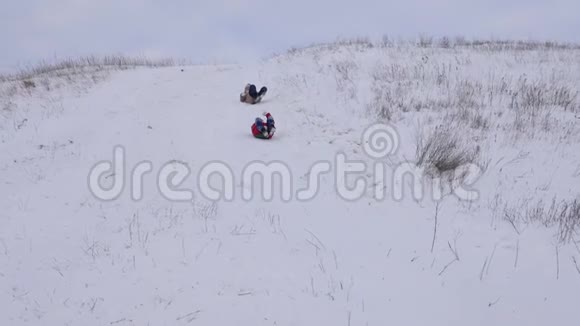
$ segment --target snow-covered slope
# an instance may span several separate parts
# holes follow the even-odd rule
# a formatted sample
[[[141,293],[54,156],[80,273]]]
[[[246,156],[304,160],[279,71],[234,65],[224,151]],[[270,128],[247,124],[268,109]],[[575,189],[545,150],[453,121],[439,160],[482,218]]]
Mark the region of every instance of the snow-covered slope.
[[[572,233],[565,241],[554,235],[562,226],[527,214],[555,202],[577,199],[580,161],[577,90],[580,79],[580,54],[572,50],[504,51],[347,47],[315,48],[274,58],[258,66],[193,66],[117,71],[88,89],[32,90],[4,101],[0,166],[0,324],[5,325],[443,325],[577,325],[580,282],[580,251]],[[450,195],[437,202],[427,192],[423,198],[414,198],[409,183],[384,182],[385,198],[377,201],[374,166],[378,161],[391,172],[402,164],[415,162],[417,141],[439,126],[453,126],[467,146],[478,147],[477,163],[485,172],[469,189],[479,191],[479,200],[467,202]],[[125,154],[125,186],[119,198],[109,202],[94,197],[88,184],[91,169],[100,161],[112,161],[115,147],[122,146]],[[291,173],[292,200],[283,200],[278,189],[270,202],[263,199],[258,185],[243,183],[244,168],[257,162],[283,162]],[[234,177],[233,200],[208,200],[198,186],[199,172],[212,161],[228,165]],[[365,153],[364,130],[377,122],[387,123],[398,132],[398,152],[378,160]],[[336,158],[341,152],[348,160],[366,163],[368,171],[347,177],[351,188],[356,177],[366,180],[366,193],[357,200],[346,200],[337,189]],[[191,172],[179,188],[193,190],[193,200],[180,202],[165,198],[158,184],[160,170],[186,163]],[[249,126],[264,110],[273,113],[278,131],[270,142],[252,138]],[[333,170],[321,176],[317,196],[301,201],[296,192],[308,186],[311,165],[327,161]],[[240,103],[237,98],[247,81],[270,89],[263,102],[253,106]],[[143,199],[133,200],[131,171],[146,160],[153,170],[143,176]],[[522,80],[534,86],[542,105],[529,104],[512,90],[522,89]],[[551,84],[571,92],[568,106],[548,102]],[[525,116],[513,102],[526,103],[538,112]],[[119,181],[119,174],[108,173],[103,182]],[[404,197],[395,201],[394,190],[403,187]],[[376,114],[383,105],[390,112],[381,119]],[[244,190],[254,190],[252,200],[243,200]]]

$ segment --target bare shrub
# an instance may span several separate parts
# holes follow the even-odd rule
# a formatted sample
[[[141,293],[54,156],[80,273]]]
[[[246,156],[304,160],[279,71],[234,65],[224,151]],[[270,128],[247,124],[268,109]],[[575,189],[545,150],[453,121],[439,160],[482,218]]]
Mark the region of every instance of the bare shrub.
[[[572,201],[564,201],[560,202],[557,213],[556,218],[556,222],[558,225],[558,236],[561,241],[566,242],[570,241],[575,234],[577,229],[580,225],[580,202],[577,198]]]
[[[36,85],[33,81],[29,80],[24,80],[23,83],[24,88],[28,89],[29,88],[35,88],[36,86]]]
[[[436,81],[436,85],[441,88],[449,90],[450,85],[449,75],[450,71],[450,65],[447,65],[443,64],[441,65],[436,65],[435,67]]]
[[[454,45],[459,46],[466,46],[470,45],[470,42],[463,36],[456,36],[454,40]]]
[[[445,36],[441,38],[440,38],[438,42],[438,46],[446,49],[451,47],[451,43],[450,39],[446,36]]]
[[[483,92],[483,85],[479,82],[474,82],[467,80],[462,80],[456,85],[455,90],[455,104],[460,107],[478,108],[481,107],[481,100]]]
[[[545,84],[541,83],[534,83],[530,84],[525,80],[523,80],[520,85],[520,89],[512,95],[512,101],[510,105],[512,109],[522,109],[528,111],[532,111],[538,110],[547,104],[547,100],[546,96],[547,88]]]
[[[336,61],[333,66],[335,70],[335,79],[337,87],[337,91],[340,93],[345,93],[346,98],[356,98],[357,86],[355,81],[355,77],[359,68],[357,64],[352,60],[342,60],[340,61]]]
[[[578,95],[578,91],[574,92],[569,87],[561,86],[556,86],[552,92],[552,96],[551,103],[556,106],[561,107],[566,111],[569,109],[572,111],[574,110],[574,104],[576,103]]]
[[[371,89],[373,95],[369,104],[367,104],[367,113],[375,116],[382,120],[389,120],[393,119],[394,115],[399,112],[407,112],[411,110],[413,106],[413,97],[408,95],[412,85],[410,78],[410,72],[407,67],[397,64],[386,65],[378,64],[371,75],[372,80]]]
[[[392,47],[394,45],[394,41],[387,35],[385,33],[382,38],[381,43],[380,45],[384,47]]]
[[[354,46],[361,49],[372,48],[374,47],[374,45],[370,40],[368,37],[355,37],[357,38],[353,38],[339,39],[336,43],[336,45],[341,46]]]
[[[390,83],[404,80],[409,79],[410,75],[409,74],[408,68],[399,64],[383,65],[378,64],[374,69],[371,77],[375,83]]]
[[[392,120],[396,114],[409,112],[414,109],[418,111],[421,107],[420,103],[415,102],[416,99],[409,95],[409,82],[400,83],[390,86],[385,86],[384,84],[376,83],[372,86],[373,96],[372,101],[367,106],[367,110],[372,111],[380,120]]]
[[[194,204],[194,215],[198,218],[204,221],[204,233],[209,231],[208,221],[216,218],[218,210],[217,202],[204,202],[196,201]]]
[[[420,167],[424,167],[436,174],[454,171],[458,168],[470,164],[475,164],[479,155],[478,149],[471,148],[461,140],[464,138],[449,128],[438,127],[436,130],[424,138],[421,135],[418,139],[416,150],[416,164]]]
[[[389,89],[377,87],[378,88],[374,88],[374,97],[372,103],[368,104],[367,109],[370,114],[376,115],[379,120],[386,120],[390,121],[393,116],[393,112],[394,100]]]
[[[354,61],[350,60],[341,60],[343,61],[339,61],[335,62],[334,67],[337,73],[338,73],[339,79],[350,81],[352,81],[355,73],[358,67],[356,63]]]
[[[478,111],[477,113],[473,115],[470,123],[470,127],[473,129],[488,130],[490,126],[490,123],[489,118],[485,117]]]
[[[549,84],[543,81],[530,82],[521,76],[518,82],[517,89],[511,92],[511,101],[508,107],[515,112],[514,125],[516,130],[521,131],[525,130],[530,127],[534,129],[541,124],[544,129],[548,126],[550,115],[553,109],[560,108],[565,111],[569,110],[573,112],[577,102],[578,91],[574,91],[567,86],[559,85],[552,83]]]
[[[431,47],[433,44],[433,37],[428,35],[422,34],[419,37],[418,44],[416,44],[420,47],[424,48]]]

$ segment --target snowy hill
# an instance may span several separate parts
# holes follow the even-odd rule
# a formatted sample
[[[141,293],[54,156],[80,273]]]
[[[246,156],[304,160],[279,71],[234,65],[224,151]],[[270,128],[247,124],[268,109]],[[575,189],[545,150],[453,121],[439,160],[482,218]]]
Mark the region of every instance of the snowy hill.
[[[576,227],[580,224],[580,133],[579,120],[580,50],[551,48],[517,49],[485,47],[425,48],[408,45],[378,47],[358,43],[311,47],[275,57],[257,66],[186,66],[86,72],[75,74],[29,76],[35,86],[18,81],[0,82],[0,127],[0,325],[13,325],[547,325],[576,325],[580,285],[580,238]],[[249,127],[264,110],[273,113],[278,131],[269,142],[252,138]],[[263,102],[254,106],[240,103],[237,96],[248,81],[270,89]],[[265,200],[259,176],[252,179],[251,171],[268,171],[267,163],[282,174],[273,177],[272,200]],[[114,200],[100,200],[91,183],[91,170],[105,188],[125,180]],[[99,175],[100,163],[114,160],[115,149],[125,157],[112,170]],[[366,171],[344,175],[338,170],[364,165]],[[472,167],[467,176],[447,167]],[[206,180],[204,172],[216,172],[207,178],[213,193],[200,180]],[[184,174],[181,185],[167,183]],[[233,176],[231,185],[216,173]],[[144,173],[142,178],[132,178],[135,171]]]

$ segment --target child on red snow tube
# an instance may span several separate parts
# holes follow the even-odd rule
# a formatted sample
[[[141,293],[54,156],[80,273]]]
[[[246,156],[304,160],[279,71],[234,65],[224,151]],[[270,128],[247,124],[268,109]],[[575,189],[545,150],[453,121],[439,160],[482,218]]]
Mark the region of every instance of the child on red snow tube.
[[[254,137],[262,139],[271,139],[276,131],[275,126],[275,122],[272,116],[269,112],[264,112],[263,114],[266,118],[265,122],[261,117],[257,117],[254,123],[251,127],[251,130]]]

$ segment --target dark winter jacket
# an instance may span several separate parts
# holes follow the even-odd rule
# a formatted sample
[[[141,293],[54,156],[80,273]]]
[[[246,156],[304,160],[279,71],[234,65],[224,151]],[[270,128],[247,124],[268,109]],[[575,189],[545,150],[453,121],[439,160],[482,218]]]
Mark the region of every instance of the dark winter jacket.
[[[255,85],[251,84],[247,84],[245,87],[244,92],[240,94],[240,101],[243,102],[250,104],[255,104],[260,102],[265,95],[267,91],[267,87],[262,87],[258,93]]]

